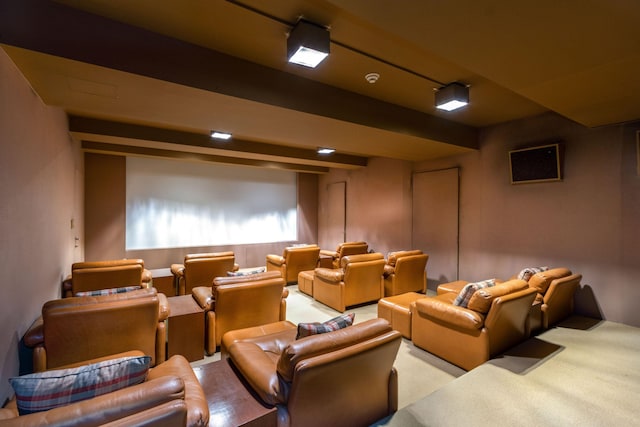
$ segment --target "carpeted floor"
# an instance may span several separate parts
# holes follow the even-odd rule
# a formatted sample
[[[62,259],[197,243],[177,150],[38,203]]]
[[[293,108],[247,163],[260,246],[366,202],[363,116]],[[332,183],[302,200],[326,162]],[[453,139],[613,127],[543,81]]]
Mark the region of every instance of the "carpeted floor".
[[[388,419],[380,421],[377,426],[623,426],[640,425],[640,412],[637,401],[640,391],[640,329],[618,323],[582,318],[576,316],[512,349],[503,355],[471,371],[467,372],[414,346],[410,340],[403,339],[395,364],[399,377],[399,411]],[[289,286],[290,293],[287,305],[287,319],[295,323],[327,320],[340,314],[297,290],[297,286]],[[355,323],[377,317],[377,304],[371,304],[346,310],[356,314]],[[206,363],[220,358],[219,353],[193,364]]]

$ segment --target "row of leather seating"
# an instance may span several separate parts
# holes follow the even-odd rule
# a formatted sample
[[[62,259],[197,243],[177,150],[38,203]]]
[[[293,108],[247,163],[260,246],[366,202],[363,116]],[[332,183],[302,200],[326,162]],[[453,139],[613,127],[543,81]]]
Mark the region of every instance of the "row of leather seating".
[[[415,345],[450,362],[467,370],[472,369],[528,338],[532,332],[546,329],[573,313],[573,296],[580,283],[581,275],[572,273],[568,268],[554,268],[520,278],[515,276],[506,281],[497,280],[495,286],[481,288],[466,294],[466,305],[461,303],[465,286],[475,285],[465,281],[440,284],[436,296],[431,297],[413,292],[381,299],[378,304],[378,316],[389,320],[402,335],[412,340]]]

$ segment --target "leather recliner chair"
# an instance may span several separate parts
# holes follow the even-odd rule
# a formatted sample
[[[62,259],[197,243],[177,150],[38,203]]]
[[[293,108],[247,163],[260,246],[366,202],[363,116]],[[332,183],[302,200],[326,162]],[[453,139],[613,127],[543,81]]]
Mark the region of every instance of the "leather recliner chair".
[[[363,241],[354,241],[352,242],[343,242],[338,245],[335,251],[327,250],[322,249],[319,253],[331,261],[331,267],[322,265],[320,266],[324,268],[332,268],[336,269],[341,267],[341,259],[345,256],[361,254],[366,254],[368,250],[368,244]]]
[[[466,370],[472,369],[529,337],[529,311],[536,294],[535,289],[529,287],[526,281],[515,279],[477,290],[470,299],[467,308],[453,304],[458,294],[453,292],[444,293],[433,297],[422,298],[412,303],[412,330],[411,335],[413,344]]]
[[[533,274],[527,281],[530,287],[536,289],[537,294],[531,308],[529,318],[531,331],[545,330],[572,314],[574,305],[573,297],[580,284],[582,276],[578,274],[574,274],[567,268],[562,267],[547,270]],[[450,292],[458,293],[469,282],[463,280],[439,285],[437,289],[438,295]],[[515,279],[519,275],[513,275],[510,280]]]
[[[230,343],[228,356],[244,378],[265,404],[278,407],[278,427],[351,426],[362,426],[369,425],[395,412],[398,404],[398,392],[397,373],[393,365],[402,339],[400,333],[392,329],[385,319],[373,319],[336,331],[296,339],[297,328],[288,321],[289,327],[279,332],[263,335],[261,329],[256,337],[249,337]]]
[[[314,273],[313,292],[314,299],[340,312],[344,312],[346,307],[378,300],[384,296],[383,272],[385,261],[383,255],[379,253],[366,254],[346,256],[341,259],[341,268],[335,269],[317,268]]]
[[[151,272],[144,267],[144,261],[141,259],[122,259],[120,260],[109,260],[101,261],[79,262],[72,264],[72,273],[63,281],[63,297],[69,297],[74,296],[79,292],[85,292],[129,286],[135,286],[139,285],[143,288],[147,288],[151,286],[152,278]]]
[[[42,314],[24,335],[24,342],[26,346],[33,348],[33,363],[35,372],[41,371],[131,350],[139,350],[152,358],[151,366],[164,362],[166,358],[166,336],[165,321],[170,313],[166,295],[157,293],[155,287],[117,294],[89,297],[74,297],[48,301],[42,306]]]
[[[428,255],[419,250],[411,250],[409,251],[398,251],[389,253],[384,268],[384,296],[392,296],[410,292],[426,293],[426,267],[428,259]]]
[[[288,293],[285,282],[279,272],[273,271],[242,276],[218,277],[213,280],[213,285],[193,288],[192,295],[205,312],[205,351],[207,355],[212,355],[221,343],[222,337],[227,331],[261,325],[286,320],[286,300]]]
[[[297,283],[299,272],[304,271],[312,270],[316,268],[318,263],[320,248],[316,245],[306,245],[302,246],[287,247],[283,251],[282,256],[274,254],[268,254],[266,258],[266,271],[279,271],[288,284]]]
[[[240,268],[235,262],[235,256],[233,251],[206,253],[189,254],[185,256],[183,264],[172,264],[171,269],[177,288],[177,295],[186,295],[191,294],[193,288],[203,286],[210,286],[214,278],[223,276],[227,276],[228,272],[236,271]]]
[[[202,427],[209,425],[209,407],[203,390],[189,363],[184,357],[177,355],[149,370],[146,380],[141,383],[95,397],[46,411],[19,416],[15,399],[11,400],[5,407],[0,409],[0,427],[14,427],[44,425],[84,426],[89,425],[115,425],[124,426],[143,425]],[[143,355],[141,351],[131,351],[86,361],[63,367],[67,368],[76,367],[104,360]]]

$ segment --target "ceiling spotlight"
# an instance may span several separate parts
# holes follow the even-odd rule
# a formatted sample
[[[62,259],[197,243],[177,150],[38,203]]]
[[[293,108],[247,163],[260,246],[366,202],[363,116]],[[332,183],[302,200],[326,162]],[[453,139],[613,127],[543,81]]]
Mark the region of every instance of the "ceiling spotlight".
[[[210,136],[211,134],[211,138],[213,138],[223,140],[227,140],[231,138],[233,134],[229,133],[212,130]]]
[[[289,62],[312,68],[314,68],[329,55],[330,33],[325,27],[301,19],[291,31],[287,40],[287,57]]]
[[[365,75],[365,79],[371,84],[372,84],[376,83],[380,76],[380,74],[378,73],[373,72]]]
[[[436,108],[448,111],[452,111],[467,105],[469,101],[469,90],[468,86],[458,82],[454,82],[446,85],[439,89],[435,93],[435,100]]]
[[[335,150],[335,149],[323,147],[319,147],[317,151],[318,154],[330,154],[336,151]]]

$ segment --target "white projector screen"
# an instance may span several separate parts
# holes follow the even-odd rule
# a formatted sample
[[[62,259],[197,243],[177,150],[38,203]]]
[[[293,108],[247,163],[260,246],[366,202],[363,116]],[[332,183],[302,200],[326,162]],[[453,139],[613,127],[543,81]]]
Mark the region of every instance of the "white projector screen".
[[[126,166],[126,249],[130,250],[260,243],[286,241],[297,240],[297,196],[295,172],[239,166],[186,162],[153,158],[127,157]]]

